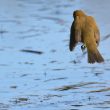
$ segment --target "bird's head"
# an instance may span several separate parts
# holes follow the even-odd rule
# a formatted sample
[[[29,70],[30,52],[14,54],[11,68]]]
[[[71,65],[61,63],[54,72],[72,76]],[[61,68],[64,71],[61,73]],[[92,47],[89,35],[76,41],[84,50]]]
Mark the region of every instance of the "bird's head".
[[[73,12],[73,17],[76,18],[77,16],[80,17],[85,17],[87,15],[81,10],[77,10]]]

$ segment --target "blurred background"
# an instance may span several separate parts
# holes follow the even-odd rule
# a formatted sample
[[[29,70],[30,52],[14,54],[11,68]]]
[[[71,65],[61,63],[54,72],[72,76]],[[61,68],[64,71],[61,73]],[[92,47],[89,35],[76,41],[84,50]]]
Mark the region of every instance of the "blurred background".
[[[109,0],[100,1],[100,0],[83,1],[81,0],[65,0],[61,1],[57,0],[0,0],[0,110],[58,110],[110,110],[110,51],[109,53],[110,47],[110,16],[109,11],[110,9]],[[98,48],[105,60],[105,62],[101,64],[87,64],[87,54],[83,55],[83,54],[80,48],[81,45],[77,45],[77,46],[73,52],[70,52],[68,46],[69,44],[70,28],[73,21],[73,16],[72,18],[73,11],[78,10],[76,9],[81,9],[87,14],[94,17],[100,30],[101,36],[101,40],[100,44]]]

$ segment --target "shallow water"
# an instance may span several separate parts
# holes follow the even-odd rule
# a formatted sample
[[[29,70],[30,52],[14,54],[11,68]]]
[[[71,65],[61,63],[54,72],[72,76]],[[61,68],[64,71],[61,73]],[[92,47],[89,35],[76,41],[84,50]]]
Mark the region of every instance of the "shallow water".
[[[0,110],[58,110],[105,110],[110,110],[110,60],[109,50],[110,38],[110,33],[109,31],[110,27],[109,22],[110,18],[109,11],[110,9],[109,4],[109,0],[102,1],[98,0],[87,1],[75,0],[65,0],[61,1],[55,0],[32,0],[10,0],[10,2],[7,0],[1,0],[0,3]],[[100,52],[104,57],[106,61],[102,64],[96,64],[98,63],[92,65],[87,63],[87,54],[83,55],[80,49],[80,44],[75,48],[74,52],[70,52],[68,48],[70,27],[73,20],[72,16],[73,10],[80,9],[84,10],[88,14],[94,16],[100,29],[101,33],[101,40],[99,48]]]

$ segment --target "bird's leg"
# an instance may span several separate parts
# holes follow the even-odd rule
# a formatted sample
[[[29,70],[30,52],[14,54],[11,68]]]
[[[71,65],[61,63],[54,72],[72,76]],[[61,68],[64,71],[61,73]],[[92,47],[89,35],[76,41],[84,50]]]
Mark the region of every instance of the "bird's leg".
[[[82,52],[84,52],[84,51],[86,47],[86,45],[84,43],[81,47]]]

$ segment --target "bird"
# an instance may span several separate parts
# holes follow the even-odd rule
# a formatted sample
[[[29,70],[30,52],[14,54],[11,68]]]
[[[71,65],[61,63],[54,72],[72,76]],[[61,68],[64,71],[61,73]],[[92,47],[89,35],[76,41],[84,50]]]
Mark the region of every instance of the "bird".
[[[72,51],[73,51],[76,46],[79,43],[77,42],[81,42],[83,45],[82,44],[81,49],[82,51],[86,49],[84,48],[87,48],[88,58],[88,63],[92,63],[91,64],[98,62],[96,63],[100,63],[104,62],[104,59],[100,53],[97,47],[98,47],[100,40],[100,32],[95,20],[92,16],[88,16],[88,15],[83,12],[85,11],[79,10],[75,10],[73,13],[74,22],[73,20],[70,31],[70,35],[69,50]]]

